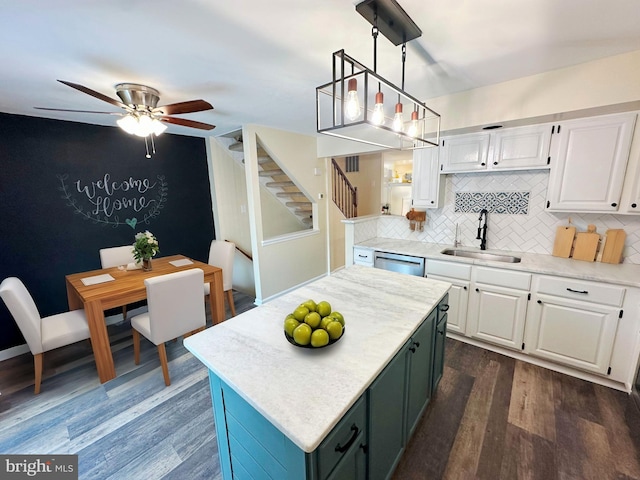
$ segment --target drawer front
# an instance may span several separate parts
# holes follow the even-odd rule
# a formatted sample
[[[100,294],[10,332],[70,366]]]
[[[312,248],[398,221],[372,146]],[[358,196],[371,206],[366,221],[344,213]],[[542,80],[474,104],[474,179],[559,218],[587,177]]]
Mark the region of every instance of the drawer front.
[[[471,276],[471,265],[462,264],[453,262],[446,262],[428,259],[426,263],[426,268],[427,276],[430,274],[446,277],[464,280],[470,280]]]
[[[317,450],[318,474],[318,478],[323,479],[327,477],[344,455],[345,455],[361,432],[364,432],[366,439],[366,404],[362,396],[343,418],[334,428],[320,445]]]
[[[529,290],[531,283],[531,274],[506,270],[481,267],[476,267],[476,282],[508,288],[523,290]]]
[[[618,307],[622,305],[626,289],[622,287],[564,278],[542,276],[538,278],[536,291],[540,293],[596,303]]]
[[[373,255],[373,250],[365,248],[359,247],[354,247],[353,253],[354,255],[354,262],[365,264],[373,264],[374,260]]]

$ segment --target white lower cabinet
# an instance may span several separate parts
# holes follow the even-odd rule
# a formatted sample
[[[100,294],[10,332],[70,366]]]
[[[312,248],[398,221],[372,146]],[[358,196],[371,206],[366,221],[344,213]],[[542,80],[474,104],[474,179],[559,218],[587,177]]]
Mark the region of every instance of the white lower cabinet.
[[[476,267],[473,275],[474,279],[468,305],[467,334],[474,338],[512,349],[522,350],[531,275],[526,273],[482,267]]]
[[[525,350],[528,354],[598,374],[607,375],[610,371],[610,365],[619,322],[623,314],[621,307],[624,299],[625,288],[563,278],[547,277],[538,277],[535,282],[532,300],[527,319]]]
[[[353,252],[353,256],[354,264],[359,265],[371,267],[375,266],[374,265],[373,250],[369,248],[359,247],[354,247]]]
[[[471,272],[471,265],[460,264],[430,260],[427,260],[425,267],[426,277],[431,279],[445,281],[451,283],[452,285],[449,291],[449,306],[447,324],[447,330],[465,335],[466,328]]]

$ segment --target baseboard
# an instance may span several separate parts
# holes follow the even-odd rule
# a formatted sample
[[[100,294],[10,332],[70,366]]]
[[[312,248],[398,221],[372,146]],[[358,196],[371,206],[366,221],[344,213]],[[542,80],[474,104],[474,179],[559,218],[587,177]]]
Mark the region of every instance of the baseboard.
[[[0,351],[0,362],[29,352],[29,348],[27,344],[23,344]]]
[[[0,351],[0,361],[2,361],[30,352],[28,345],[26,343],[21,345],[16,346],[6,349]],[[122,313],[105,317],[105,321],[107,326],[123,323]],[[146,305],[127,312],[127,319],[147,311]]]

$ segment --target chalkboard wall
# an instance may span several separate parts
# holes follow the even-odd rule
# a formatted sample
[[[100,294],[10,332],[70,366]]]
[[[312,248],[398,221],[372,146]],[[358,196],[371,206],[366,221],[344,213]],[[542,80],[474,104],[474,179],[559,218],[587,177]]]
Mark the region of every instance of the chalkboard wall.
[[[12,275],[21,278],[33,297],[43,317],[68,310],[64,275],[100,268],[99,248],[133,244],[135,233],[149,230],[158,238],[161,256],[180,253],[206,262],[214,230],[205,142],[202,138],[165,134],[156,139],[156,153],[149,159],[145,157],[144,139],[128,135],[116,127],[105,127],[0,113],[0,280]],[[0,301],[0,350],[22,344],[24,340],[4,303]]]

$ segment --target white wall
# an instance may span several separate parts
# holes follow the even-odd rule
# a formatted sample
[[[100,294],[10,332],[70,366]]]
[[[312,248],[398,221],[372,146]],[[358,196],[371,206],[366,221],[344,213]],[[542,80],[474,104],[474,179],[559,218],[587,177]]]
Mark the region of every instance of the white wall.
[[[640,98],[640,50],[629,53],[610,57],[595,61],[467,91],[452,95],[430,99],[426,102],[428,106],[441,114],[441,129],[445,131],[533,117],[545,116],[630,102],[638,102]],[[555,122],[560,117],[546,119]]]
[[[256,302],[261,303],[287,290],[328,273],[328,231],[326,177],[325,161],[317,158],[316,138],[254,125],[246,125],[243,129],[247,191],[249,196],[249,214],[256,285]],[[259,193],[259,183],[257,157],[257,135],[261,145],[274,157],[278,159],[278,163],[288,176],[293,179],[309,198],[314,200],[314,229],[275,239],[265,239],[263,232],[262,207]],[[323,198],[319,199],[321,193]]]
[[[233,242],[244,251],[251,254],[252,250],[249,223],[247,192],[244,169],[240,163],[242,153],[229,151],[228,147],[232,140],[224,137],[216,138],[210,137],[207,143],[210,174],[212,181],[212,202],[213,206],[215,235],[217,239],[228,240]],[[255,297],[255,286],[252,262],[237,251],[234,259],[233,288]]]

